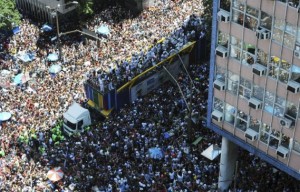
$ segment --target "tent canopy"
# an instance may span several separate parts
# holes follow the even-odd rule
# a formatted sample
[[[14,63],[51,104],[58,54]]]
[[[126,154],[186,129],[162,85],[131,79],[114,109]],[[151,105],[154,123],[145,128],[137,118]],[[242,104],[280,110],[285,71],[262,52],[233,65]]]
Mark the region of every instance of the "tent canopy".
[[[201,153],[201,155],[211,160],[213,160],[218,157],[221,153],[221,149],[216,145],[212,145],[214,144],[211,145],[205,150]]]

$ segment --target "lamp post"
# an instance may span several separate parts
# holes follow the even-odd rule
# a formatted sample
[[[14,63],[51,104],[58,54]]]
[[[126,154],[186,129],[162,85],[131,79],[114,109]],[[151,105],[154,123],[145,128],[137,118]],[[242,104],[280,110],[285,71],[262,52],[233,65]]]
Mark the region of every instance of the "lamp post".
[[[47,9],[53,10],[54,11],[50,14],[55,15],[56,19],[57,36],[57,45],[59,52],[59,56],[58,54],[59,59],[61,59],[62,53],[61,46],[60,37],[59,24],[59,20],[58,16],[59,10],[61,5],[59,4],[58,3],[56,8],[51,8],[50,6],[46,6]],[[62,5],[65,6],[71,4],[77,5],[78,3],[77,1],[73,1],[65,4]]]

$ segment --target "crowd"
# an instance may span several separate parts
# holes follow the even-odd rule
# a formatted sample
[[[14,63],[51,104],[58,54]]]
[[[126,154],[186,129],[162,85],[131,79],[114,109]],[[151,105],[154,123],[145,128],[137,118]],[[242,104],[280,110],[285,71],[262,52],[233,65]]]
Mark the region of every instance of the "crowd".
[[[200,156],[200,151],[211,144],[220,144],[220,138],[202,127],[201,120],[196,130],[193,126],[194,135],[205,137],[200,145],[189,149],[187,132],[189,119],[186,106],[176,86],[169,83],[144,98],[140,98],[105,121],[96,125],[77,137],[65,139],[58,143],[53,141],[50,129],[60,123],[61,115],[74,100],[82,104],[85,99],[82,83],[98,71],[100,79],[109,80],[113,83],[111,87],[118,86],[129,77],[133,78],[139,72],[134,72],[133,67],[144,69],[168,56],[172,50],[163,54],[163,43],[159,44],[160,48],[153,47],[147,52],[151,46],[164,37],[177,37],[182,34],[187,35],[194,30],[196,39],[202,33],[194,29],[186,30],[186,26],[192,24],[186,21],[198,21],[193,10],[202,10],[200,0],[176,1],[166,0],[157,2],[158,6],[144,11],[137,17],[130,17],[130,13],[117,6],[110,7],[86,24],[89,29],[97,29],[102,23],[110,27],[110,36],[101,39],[99,48],[96,41],[90,41],[86,44],[77,36],[63,36],[62,59],[56,63],[62,65],[62,71],[54,75],[48,74],[48,67],[54,63],[47,60],[48,54],[60,52],[51,41],[38,46],[40,29],[25,18],[20,26],[20,33],[13,36],[10,41],[9,50],[2,59],[9,73],[0,91],[0,112],[7,111],[12,114],[11,120],[0,123],[0,190],[5,191],[116,191],[214,191],[218,176],[218,163],[209,161]],[[181,73],[178,81],[185,95],[192,97],[192,114],[205,114],[206,95],[194,89],[190,91],[188,74]],[[196,89],[207,91],[207,79],[208,69],[206,65],[192,65],[190,70]],[[58,182],[50,183],[46,176],[48,169],[60,166],[64,172],[64,178]],[[36,59],[26,64],[13,56],[21,51],[36,52]],[[21,85],[14,85],[9,79],[20,73],[28,74],[29,78]],[[163,157],[159,159],[152,158],[149,154],[149,149],[154,147],[160,148],[163,152]],[[300,190],[298,185],[286,185],[279,175],[277,179],[283,181],[278,188]],[[165,47],[172,46],[175,52],[183,45],[178,45],[177,50],[173,39],[167,39]],[[248,178],[249,171],[262,164],[259,163],[242,172],[243,178]],[[183,36],[176,39],[183,44],[188,40]],[[253,179],[253,186],[265,185]],[[241,190],[246,189],[242,181],[238,186]],[[166,132],[170,134],[170,138],[163,137]],[[121,20],[126,13],[129,19]],[[266,178],[270,183],[274,183],[272,178]],[[270,169],[264,169],[266,175]],[[121,72],[126,75],[120,77]],[[99,83],[98,76],[95,83]]]

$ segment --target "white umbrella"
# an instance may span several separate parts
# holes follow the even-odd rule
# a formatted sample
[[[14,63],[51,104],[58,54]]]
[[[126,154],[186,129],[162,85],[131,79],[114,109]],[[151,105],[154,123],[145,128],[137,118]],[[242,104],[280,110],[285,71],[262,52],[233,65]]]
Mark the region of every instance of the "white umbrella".
[[[0,121],[5,121],[10,119],[11,117],[11,113],[7,112],[1,112],[0,115]]]
[[[63,68],[59,65],[57,64],[53,64],[55,65],[50,66],[49,71],[49,73],[55,73],[53,74],[59,73],[62,69]]]

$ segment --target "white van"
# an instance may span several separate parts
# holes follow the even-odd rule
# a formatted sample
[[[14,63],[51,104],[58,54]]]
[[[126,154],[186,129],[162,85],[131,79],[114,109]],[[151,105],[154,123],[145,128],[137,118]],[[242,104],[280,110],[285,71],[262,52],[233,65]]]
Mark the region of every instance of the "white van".
[[[81,106],[81,105],[75,102],[69,107],[69,108],[63,115],[64,120],[63,125],[63,129],[66,134],[71,135],[75,133],[80,133],[84,131],[84,127],[91,125],[91,121],[90,112],[86,109],[82,107]]]

